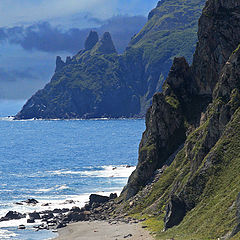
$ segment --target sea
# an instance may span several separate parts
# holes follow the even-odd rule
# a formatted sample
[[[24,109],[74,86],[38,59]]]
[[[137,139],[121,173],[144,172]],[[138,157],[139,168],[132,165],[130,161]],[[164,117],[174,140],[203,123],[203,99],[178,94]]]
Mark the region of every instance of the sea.
[[[41,120],[14,121],[10,116],[18,112],[23,102],[0,102],[0,215],[0,219],[10,210],[24,213],[59,208],[70,208],[74,206],[83,206],[88,200],[90,194],[95,193],[107,195],[113,192],[119,194],[126,183],[129,176],[136,167],[138,154],[138,146],[145,127],[144,120],[140,119],[116,119],[70,120],[53,120],[49,121]],[[26,219],[0,222],[0,239],[23,240],[40,240],[51,239],[58,236],[50,231],[34,231],[33,224],[26,224]],[[36,199],[39,203],[34,206],[15,204],[31,198]],[[26,225],[26,230],[17,230],[20,224]]]

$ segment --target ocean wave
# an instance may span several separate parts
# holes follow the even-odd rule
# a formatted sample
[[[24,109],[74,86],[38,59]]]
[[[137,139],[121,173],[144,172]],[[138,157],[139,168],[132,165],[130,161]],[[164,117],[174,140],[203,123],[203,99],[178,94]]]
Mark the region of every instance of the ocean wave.
[[[92,177],[113,178],[128,178],[130,175],[136,168],[135,166],[125,166],[127,165],[115,166],[111,165],[109,166],[104,166],[100,167],[97,169],[93,167],[85,168],[85,169],[81,171],[75,170],[66,170],[66,169],[51,171],[47,171],[52,175],[79,175],[82,177]]]
[[[12,238],[17,236],[18,235],[14,233],[4,229],[0,229],[0,234],[1,240],[9,239],[13,239]]]

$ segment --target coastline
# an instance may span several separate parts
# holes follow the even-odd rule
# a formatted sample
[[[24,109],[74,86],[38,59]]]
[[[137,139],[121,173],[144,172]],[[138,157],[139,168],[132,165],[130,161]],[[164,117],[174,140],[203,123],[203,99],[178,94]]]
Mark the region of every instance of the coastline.
[[[124,239],[139,240],[154,240],[154,239],[147,230],[144,229],[140,223],[132,223],[114,222],[110,223],[106,221],[90,221],[86,222],[79,222],[70,224],[66,227],[58,230],[59,236],[51,240],[110,240],[120,240]]]

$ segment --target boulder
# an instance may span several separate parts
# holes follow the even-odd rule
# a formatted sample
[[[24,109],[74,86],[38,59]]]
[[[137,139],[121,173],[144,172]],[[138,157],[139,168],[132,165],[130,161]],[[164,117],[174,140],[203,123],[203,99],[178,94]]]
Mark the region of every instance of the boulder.
[[[19,225],[18,228],[19,229],[21,230],[26,229],[25,225]]]
[[[9,211],[5,216],[0,219],[0,221],[16,220],[19,219],[24,218],[27,216],[24,214],[22,214],[15,211]]]
[[[30,204],[37,205],[35,204],[40,203],[35,199],[27,199],[26,201],[22,201],[28,204]]]
[[[33,218],[28,218],[27,221],[27,223],[35,223],[35,219]]]
[[[109,197],[110,201],[112,199],[116,199],[117,197],[117,193],[111,193]]]
[[[39,213],[35,211],[35,212],[27,214],[29,215],[29,218],[35,219],[33,220],[41,219],[41,218]]]
[[[109,197],[95,194],[91,194],[90,197],[89,205],[92,206],[93,204],[94,203],[101,204],[109,201],[110,198]]]
[[[66,216],[66,218],[64,218],[64,221],[68,222],[72,222],[85,221],[86,219],[86,215],[82,212],[78,213],[80,212],[74,212],[70,211]]]
[[[79,207],[73,206],[75,207],[72,207],[71,211],[74,212],[81,212],[82,211]]]

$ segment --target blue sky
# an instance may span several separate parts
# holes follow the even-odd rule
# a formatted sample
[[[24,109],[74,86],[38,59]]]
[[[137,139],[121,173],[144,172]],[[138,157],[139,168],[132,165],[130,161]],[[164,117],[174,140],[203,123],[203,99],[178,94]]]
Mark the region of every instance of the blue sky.
[[[83,46],[84,41],[88,33],[92,29],[97,30],[100,35],[105,31],[110,31],[119,53],[123,51],[132,35],[138,32],[145,23],[148,12],[157,5],[158,0],[0,0],[0,99],[27,99],[39,89],[49,82],[54,72],[56,56],[60,55],[64,58],[76,54]]]
[[[119,14],[123,15],[127,14],[132,16],[137,15],[144,15],[146,16],[151,9],[156,6],[157,2],[156,0],[0,0],[0,10],[1,14],[0,19],[0,27],[6,27],[11,26],[33,24],[31,23],[42,21],[48,21],[57,24],[70,24],[72,19],[73,23],[77,23],[74,20],[77,16],[80,19],[86,16],[92,17],[104,20]],[[92,24],[86,21],[78,25],[85,28],[87,26],[82,24]]]

